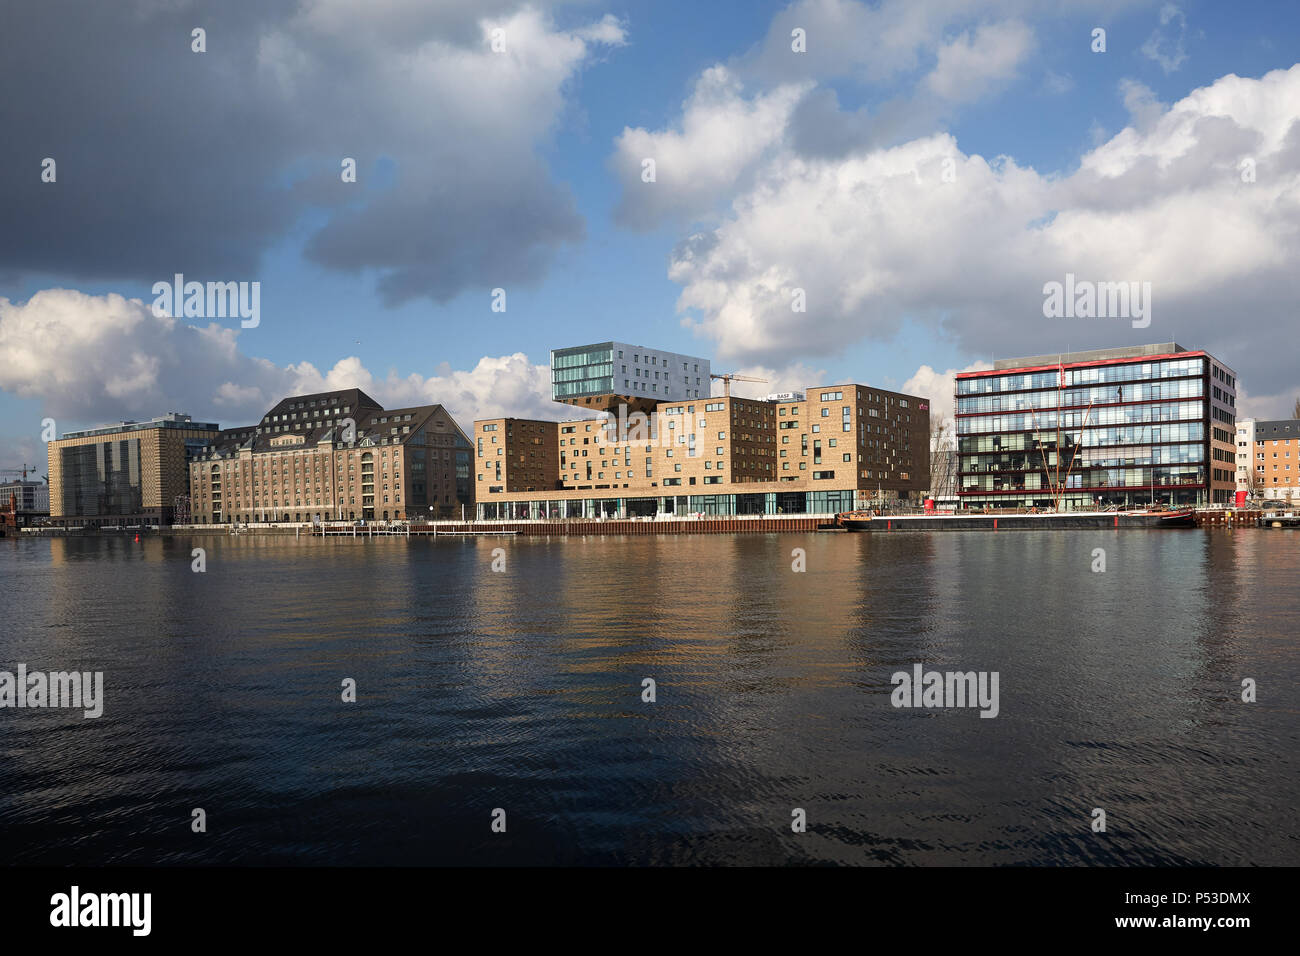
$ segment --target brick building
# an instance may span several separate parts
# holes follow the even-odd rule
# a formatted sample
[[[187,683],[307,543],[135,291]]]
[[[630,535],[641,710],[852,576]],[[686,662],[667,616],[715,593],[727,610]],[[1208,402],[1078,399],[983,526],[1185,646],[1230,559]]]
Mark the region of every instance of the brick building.
[[[251,522],[296,522],[353,520],[381,521],[458,516],[474,502],[469,470],[471,443],[443,406],[435,405],[386,410],[358,388],[288,397],[267,412],[258,425],[224,431],[197,456],[190,469],[194,523]]]

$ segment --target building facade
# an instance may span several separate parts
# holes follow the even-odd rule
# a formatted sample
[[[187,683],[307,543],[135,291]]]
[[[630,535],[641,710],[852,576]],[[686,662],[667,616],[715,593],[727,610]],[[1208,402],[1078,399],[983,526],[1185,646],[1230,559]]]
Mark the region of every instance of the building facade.
[[[708,399],[711,387],[711,372],[709,359],[619,342],[604,343],[551,350],[552,397],[554,401],[574,405],[590,411],[612,411],[621,405],[647,414],[662,401]]]
[[[348,520],[383,521],[458,517],[472,514],[473,490],[469,472],[471,443],[442,405],[386,410],[358,388],[288,397],[269,410],[258,425],[224,431],[201,452],[190,467],[192,521],[200,523],[314,522]]]
[[[0,482],[0,509],[4,509],[12,517],[16,527],[26,527],[41,523],[49,517],[49,486],[45,481],[35,480],[15,479]]]
[[[479,518],[647,517],[657,515],[828,514],[865,506],[876,499],[914,500],[929,486],[929,400],[855,384],[810,388],[800,400],[772,401],[731,396],[655,402],[647,413],[625,403],[606,416],[553,423],[498,419],[475,422],[477,511]],[[554,442],[554,455],[544,455],[538,442]],[[508,422],[513,422],[514,439],[501,435]]]
[[[70,433],[48,443],[49,495],[50,523],[77,528],[171,523],[177,498],[189,494],[189,462],[220,433],[217,424],[193,422],[188,415],[173,413],[145,422],[125,422]]]
[[[1283,501],[1300,503],[1300,419],[1253,421],[1250,439],[1250,465],[1254,473],[1254,487],[1257,497],[1266,501]]]
[[[475,421],[475,500],[503,493],[549,490],[560,487],[558,422],[510,418]]]
[[[1074,510],[1119,506],[1228,504],[1233,501],[1237,478],[1236,373],[1208,353],[1164,344],[997,361],[993,370],[959,373],[956,384],[959,496],[962,508],[1060,508]]]
[[[1254,460],[1254,419],[1242,419],[1237,424],[1237,472],[1236,489],[1238,495],[1245,495],[1248,499],[1258,497],[1257,482]]]

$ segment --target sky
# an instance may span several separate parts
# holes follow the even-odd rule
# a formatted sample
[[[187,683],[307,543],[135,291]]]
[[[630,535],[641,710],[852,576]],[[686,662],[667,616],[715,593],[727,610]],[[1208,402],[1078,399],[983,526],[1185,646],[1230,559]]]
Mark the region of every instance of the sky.
[[[228,427],[252,423],[286,395],[358,386],[389,407],[443,403],[466,429],[476,417],[569,417],[549,396],[549,349],[615,339],[710,358],[714,368],[769,380],[734,387],[742,396],[852,381],[924,395],[950,412],[953,375],[999,358],[1161,342],[1210,350],[1238,373],[1241,416],[1287,417],[1300,391],[1294,340],[1300,217],[1300,4],[1081,0],[794,0],[367,0],[116,0],[45,0],[10,9],[0,45],[0,469],[45,462],[42,434],[178,411]],[[1150,290],[1146,316],[1047,317],[1045,287],[1067,278]],[[258,282],[258,322],[159,307],[156,282]]]

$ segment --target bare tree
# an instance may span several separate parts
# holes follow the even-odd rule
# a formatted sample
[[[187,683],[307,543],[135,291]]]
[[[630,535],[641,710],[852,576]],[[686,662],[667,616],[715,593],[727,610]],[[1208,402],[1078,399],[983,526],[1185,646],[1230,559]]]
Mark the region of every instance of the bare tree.
[[[930,419],[930,496],[954,495],[955,467],[953,463],[955,452],[955,438],[952,423],[940,412],[932,412]]]
[[[1293,410],[1293,418],[1300,419],[1300,397],[1297,397]]]
[[[1251,461],[1244,478],[1248,499],[1253,500],[1260,496],[1260,483],[1259,478],[1254,469],[1254,462]]]

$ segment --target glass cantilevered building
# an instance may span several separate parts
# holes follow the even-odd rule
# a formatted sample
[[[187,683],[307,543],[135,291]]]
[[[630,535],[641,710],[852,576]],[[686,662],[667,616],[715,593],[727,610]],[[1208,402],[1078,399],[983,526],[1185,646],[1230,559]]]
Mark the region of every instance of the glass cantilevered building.
[[[488,521],[610,517],[627,518],[709,515],[833,514],[878,502],[918,499],[929,480],[929,399],[846,382],[760,398],[712,394],[708,359],[616,342],[552,350],[552,399],[602,414],[559,422],[505,418],[476,420],[474,470],[477,517]]]
[[[1131,508],[1157,503],[1179,506],[1231,503],[1235,486],[1235,373],[1209,354],[1172,343],[995,361],[994,369],[957,375],[958,494],[962,509],[1053,507],[1077,511],[1112,506]]]
[[[552,400],[596,411],[611,411],[621,405],[649,414],[659,402],[708,398],[710,394],[710,363],[708,359],[617,342],[605,343],[551,350]]]

